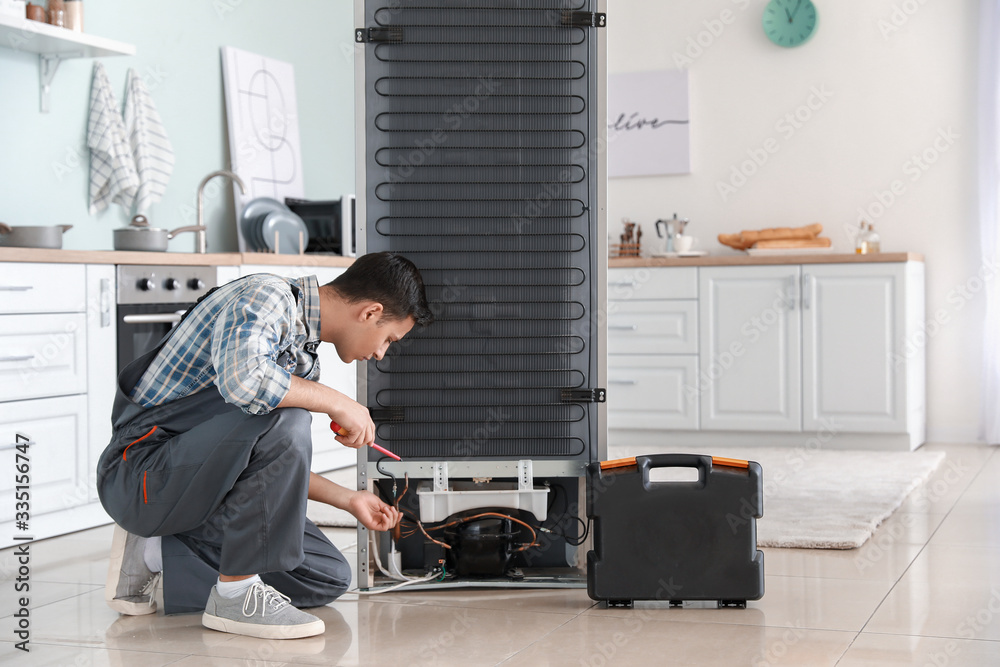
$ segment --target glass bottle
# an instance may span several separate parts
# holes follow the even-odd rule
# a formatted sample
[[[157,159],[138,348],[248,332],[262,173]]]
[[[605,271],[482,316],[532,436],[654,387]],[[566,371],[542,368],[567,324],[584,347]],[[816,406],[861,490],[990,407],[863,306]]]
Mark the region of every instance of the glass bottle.
[[[866,228],[867,223],[863,219],[860,223],[856,238],[856,254],[865,254],[869,251],[867,243],[868,236],[868,232]]]
[[[878,233],[874,231],[873,226],[870,222],[868,225],[867,242],[867,253],[876,253],[880,252],[880,237]]]

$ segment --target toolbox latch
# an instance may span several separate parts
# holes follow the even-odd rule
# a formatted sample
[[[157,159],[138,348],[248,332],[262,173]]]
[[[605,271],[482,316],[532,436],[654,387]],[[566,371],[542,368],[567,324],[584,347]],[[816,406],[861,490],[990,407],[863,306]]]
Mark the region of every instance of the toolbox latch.
[[[560,400],[563,402],[570,402],[574,403],[589,402],[603,403],[606,402],[606,388],[592,388],[580,389],[566,388],[560,390]]]

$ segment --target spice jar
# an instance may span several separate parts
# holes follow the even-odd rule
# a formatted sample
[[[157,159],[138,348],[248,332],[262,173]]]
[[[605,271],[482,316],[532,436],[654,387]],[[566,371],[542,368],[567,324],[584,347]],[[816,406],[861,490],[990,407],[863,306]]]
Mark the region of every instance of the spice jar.
[[[83,32],[83,7],[82,0],[64,0],[65,12],[65,28],[79,32]]]
[[[49,0],[48,5],[49,24],[60,27],[65,27],[65,7],[64,0]]]
[[[45,10],[41,5],[34,5],[29,2],[26,6],[26,18],[30,20],[46,23],[49,21]]]

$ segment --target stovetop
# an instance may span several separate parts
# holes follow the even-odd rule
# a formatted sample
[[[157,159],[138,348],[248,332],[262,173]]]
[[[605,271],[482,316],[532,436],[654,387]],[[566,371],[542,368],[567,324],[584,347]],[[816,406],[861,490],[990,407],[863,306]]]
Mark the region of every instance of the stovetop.
[[[117,304],[126,304],[192,303],[218,284],[218,276],[217,267],[211,266],[143,265],[117,265]]]

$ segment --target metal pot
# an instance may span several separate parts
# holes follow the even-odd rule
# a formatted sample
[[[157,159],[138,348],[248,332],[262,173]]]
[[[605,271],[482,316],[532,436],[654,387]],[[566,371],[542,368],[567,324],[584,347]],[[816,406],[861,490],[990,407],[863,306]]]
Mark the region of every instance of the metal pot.
[[[0,223],[0,246],[15,247],[51,248],[58,249],[62,248],[62,236],[64,232],[72,228],[72,225],[26,226],[19,226],[15,227]]]
[[[114,230],[114,239],[113,244],[115,250],[147,251],[167,251],[168,241],[180,233],[201,231],[205,230],[205,226],[187,226],[168,231],[164,229],[150,227],[146,216],[138,215],[132,219],[129,227]]]

